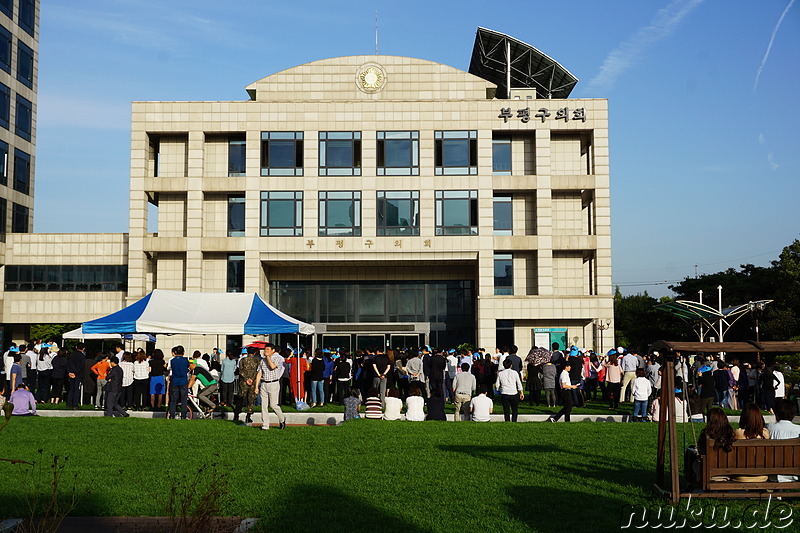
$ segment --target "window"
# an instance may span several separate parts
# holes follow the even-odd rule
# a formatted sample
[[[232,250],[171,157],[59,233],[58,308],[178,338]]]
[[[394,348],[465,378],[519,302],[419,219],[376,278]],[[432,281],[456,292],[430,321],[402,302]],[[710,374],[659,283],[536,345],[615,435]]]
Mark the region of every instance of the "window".
[[[228,176],[246,176],[246,142],[243,137],[229,138],[228,155]]]
[[[513,295],[513,258],[511,254],[502,254],[494,253],[494,295]]]
[[[4,198],[0,198],[0,241],[4,242],[6,233],[7,225],[7,200]]]
[[[511,138],[497,138],[492,140],[493,170],[493,174],[498,175],[510,175],[512,170],[511,153]]]
[[[478,235],[478,206],[477,191],[471,191],[436,191],[435,195],[436,211],[436,235]]]
[[[20,81],[29,88],[33,88],[34,64],[34,51],[22,42],[18,40],[17,78]]]
[[[245,196],[229,195],[228,200],[228,237],[245,236]]]
[[[26,194],[30,194],[30,157],[27,153],[15,148],[14,155],[14,172],[13,189]]]
[[[382,236],[419,235],[419,191],[377,191],[377,235]]]
[[[261,176],[303,176],[303,132],[261,132]]]
[[[319,236],[361,236],[361,191],[320,191],[319,196]]]
[[[514,320],[496,320],[496,346],[504,349],[516,344],[514,336]]]
[[[13,0],[0,0],[0,12],[4,13],[9,19],[13,19]]]
[[[477,175],[477,131],[435,131],[435,175]]]
[[[6,185],[6,187],[8,183],[9,155],[9,144],[3,141],[0,141],[0,185]]]
[[[377,175],[419,175],[419,132],[414,130],[409,132],[377,132]]]
[[[244,274],[245,258],[244,254],[228,254],[227,259],[227,281],[226,292],[244,292],[244,282],[245,278]]]
[[[512,196],[507,194],[499,195],[494,195],[493,210],[493,223],[494,235],[512,235],[513,224],[512,219]]]
[[[4,27],[0,25],[0,68],[10,73],[11,73],[12,52],[12,34]]]
[[[361,176],[361,132],[319,132],[319,176],[343,175]]]
[[[9,129],[10,119],[10,89],[4,84],[0,83],[0,126]]]
[[[18,23],[21,29],[27,32],[29,35],[34,36],[35,16],[35,0],[19,0],[19,8]]]
[[[261,236],[302,236],[303,230],[302,214],[303,210],[303,192],[297,191],[267,191],[261,193],[261,225],[260,232]]]
[[[53,292],[76,291],[127,291],[127,265],[8,265],[5,272],[5,291],[48,291]]]
[[[22,138],[29,141],[31,140],[32,120],[32,105],[30,101],[18,94],[16,96],[16,110],[15,133]]]
[[[11,231],[15,233],[29,233],[29,208],[13,202],[12,207],[12,224]]]

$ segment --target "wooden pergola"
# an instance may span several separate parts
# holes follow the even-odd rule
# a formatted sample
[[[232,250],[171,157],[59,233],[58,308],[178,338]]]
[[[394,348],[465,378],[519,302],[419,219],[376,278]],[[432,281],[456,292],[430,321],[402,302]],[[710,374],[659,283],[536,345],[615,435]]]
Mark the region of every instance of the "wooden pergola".
[[[731,353],[800,353],[800,342],[788,341],[770,341],[758,342],[752,341],[730,342],[689,342],[657,341],[651,346],[651,350],[657,351],[664,357],[665,365],[662,378],[659,418],[656,475],[655,487],[660,492],[668,496],[671,503],[677,503],[681,497],[689,497],[689,493],[681,493],[680,489],[676,416],[675,407],[675,359],[681,352],[694,354],[726,352]],[[669,427],[670,481],[668,489],[665,480],[665,462],[667,427]],[[691,497],[704,497],[702,493],[692,493]],[[705,497],[713,496],[707,493]]]

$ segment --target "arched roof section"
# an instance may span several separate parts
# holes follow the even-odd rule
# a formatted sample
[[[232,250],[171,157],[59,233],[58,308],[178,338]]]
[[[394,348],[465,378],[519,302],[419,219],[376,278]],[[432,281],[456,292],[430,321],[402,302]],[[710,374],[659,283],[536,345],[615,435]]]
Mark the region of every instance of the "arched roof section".
[[[250,84],[246,88],[252,100],[263,102],[296,101],[370,101],[375,100],[398,101],[451,100],[471,100],[487,98],[487,89],[496,88],[493,83],[464,71],[432,61],[398,56],[369,55],[340,57],[311,62],[276,73]]]

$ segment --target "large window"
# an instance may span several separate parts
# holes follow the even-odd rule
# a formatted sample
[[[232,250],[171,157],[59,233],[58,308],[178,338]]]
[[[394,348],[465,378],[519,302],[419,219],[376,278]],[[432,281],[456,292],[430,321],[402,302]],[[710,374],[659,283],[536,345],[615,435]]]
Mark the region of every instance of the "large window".
[[[7,200],[4,198],[0,198],[0,241],[4,242],[5,241],[7,225]]]
[[[12,212],[11,231],[15,233],[29,233],[29,208],[25,206],[16,203],[12,203]]]
[[[10,88],[0,82],[0,126],[9,129],[10,119]]]
[[[261,132],[261,176],[303,176],[303,132]]]
[[[12,34],[4,27],[0,25],[0,68],[10,73],[11,73],[12,54]]]
[[[495,194],[493,205],[493,225],[494,235],[512,235],[513,224],[512,213],[512,196],[509,194]]]
[[[494,295],[513,295],[513,258],[511,254],[494,253]]]
[[[5,291],[49,291],[53,292],[74,291],[127,291],[127,265],[43,265],[7,265],[5,271]]]
[[[361,236],[361,191],[320,191],[319,196],[319,236]]]
[[[476,190],[470,191],[435,191],[436,215],[436,235],[478,235],[478,196]]]
[[[435,131],[435,175],[477,175],[477,130],[469,131]]]
[[[492,142],[493,168],[493,174],[498,175],[510,175],[512,170],[511,149],[511,138],[495,138]]]
[[[0,12],[4,13],[9,19],[13,19],[13,0],[0,0]]]
[[[6,185],[7,187],[8,181],[9,159],[9,144],[3,141],[0,141],[0,185]]]
[[[237,136],[229,138],[228,149],[228,176],[246,176],[246,142],[244,136]]]
[[[16,190],[25,194],[30,194],[30,157],[27,153],[15,148],[14,153],[14,171],[13,188]]]
[[[32,124],[32,105],[30,101],[18,94],[16,96],[16,108],[15,133],[22,138],[29,141],[31,140]]]
[[[297,191],[267,191],[261,193],[261,223],[260,232],[261,236],[302,236],[303,230],[302,212],[303,208],[303,192]]]
[[[227,225],[229,237],[241,236],[245,236],[245,197],[241,195],[228,195],[228,223]]]
[[[382,236],[419,235],[419,191],[377,191],[377,235]]]
[[[377,175],[419,175],[419,131],[400,131],[388,132],[378,131],[377,136]]]
[[[324,176],[342,175],[361,176],[361,132],[319,132],[319,175]]]
[[[33,88],[34,66],[34,54],[33,50],[22,42],[18,40],[17,78],[20,81],[29,88]]]
[[[244,292],[245,278],[244,274],[245,258],[244,254],[228,254],[227,259],[227,281],[226,288],[227,292]]]
[[[34,36],[35,16],[35,0],[19,0],[19,10],[18,21],[20,28],[27,32],[29,35]]]

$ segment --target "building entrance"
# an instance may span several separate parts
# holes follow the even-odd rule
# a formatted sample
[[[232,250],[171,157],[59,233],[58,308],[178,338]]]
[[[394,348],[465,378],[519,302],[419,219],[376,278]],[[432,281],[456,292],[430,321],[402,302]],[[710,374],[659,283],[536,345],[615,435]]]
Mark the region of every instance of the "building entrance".
[[[355,323],[345,324],[315,323],[316,331],[316,348],[339,349],[352,351],[376,348],[399,350],[416,349],[429,343],[430,323]]]

